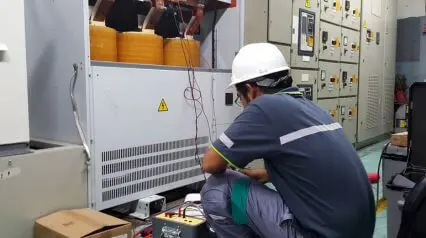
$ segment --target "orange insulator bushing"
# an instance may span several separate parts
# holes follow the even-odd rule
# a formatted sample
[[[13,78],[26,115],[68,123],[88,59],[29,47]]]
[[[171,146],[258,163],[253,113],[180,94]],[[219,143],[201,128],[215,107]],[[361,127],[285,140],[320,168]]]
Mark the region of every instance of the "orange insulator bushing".
[[[163,65],[163,38],[157,35],[150,31],[145,31],[143,32],[128,32],[120,33],[118,37],[118,61],[120,62],[131,63],[148,64]]]
[[[113,29],[108,27],[96,25],[90,25],[90,50],[91,60],[108,61],[117,62],[117,32]]]
[[[164,64],[169,66],[200,67],[200,42],[195,40],[191,39],[171,38],[173,39],[166,39],[164,43]]]

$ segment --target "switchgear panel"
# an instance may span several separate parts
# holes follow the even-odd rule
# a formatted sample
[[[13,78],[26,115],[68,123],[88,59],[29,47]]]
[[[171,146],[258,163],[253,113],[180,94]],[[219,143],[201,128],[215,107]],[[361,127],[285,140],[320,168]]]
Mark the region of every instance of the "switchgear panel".
[[[331,24],[325,22],[321,22],[320,27],[320,40],[321,38],[320,47],[319,51],[320,49],[319,59],[335,61],[340,61],[341,49],[340,51],[341,45],[341,27]]]
[[[291,75],[293,79],[293,85],[299,87],[300,91],[303,93],[306,98],[315,102],[316,102],[317,98],[317,81],[318,71],[310,70],[298,70],[292,69],[291,71]]]
[[[321,20],[323,20],[334,23],[340,25],[342,21],[342,0],[321,0]]]
[[[336,122],[340,122],[340,118],[339,107],[338,102],[339,104],[339,99],[337,98],[333,98],[335,99],[319,99],[317,103],[318,103],[318,105],[328,113],[330,114],[330,115]]]
[[[356,143],[357,123],[357,97],[350,97],[346,98],[339,98],[339,118],[340,124],[341,124],[346,135],[352,143]]]
[[[343,16],[342,21],[342,25],[352,29],[359,30],[360,28],[361,10],[361,0],[344,0],[342,4],[343,4],[342,14]]]
[[[342,29],[341,60],[343,62],[347,62],[358,63],[359,61],[359,54],[360,50],[359,35],[360,33],[356,31],[344,28],[342,28]]]
[[[319,65],[319,70],[318,74],[319,74],[317,82],[318,92],[318,99],[323,98],[325,98],[338,97],[339,93],[340,71],[340,63],[324,62],[320,62]]]
[[[341,72],[340,85],[340,89],[339,96],[356,96],[358,92],[358,65],[356,64],[349,64],[341,63]]]
[[[293,4],[292,39],[292,44],[291,67],[318,69],[318,48],[319,40],[318,42],[319,28],[319,6],[313,1],[309,1],[309,4],[305,4],[305,1],[294,1]]]

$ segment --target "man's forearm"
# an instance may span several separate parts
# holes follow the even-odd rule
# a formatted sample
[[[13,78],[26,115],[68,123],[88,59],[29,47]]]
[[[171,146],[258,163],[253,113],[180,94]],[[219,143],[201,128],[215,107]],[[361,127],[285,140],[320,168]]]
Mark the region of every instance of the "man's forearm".
[[[269,181],[269,176],[266,169],[244,169],[240,171],[250,177],[260,182],[264,183]]]

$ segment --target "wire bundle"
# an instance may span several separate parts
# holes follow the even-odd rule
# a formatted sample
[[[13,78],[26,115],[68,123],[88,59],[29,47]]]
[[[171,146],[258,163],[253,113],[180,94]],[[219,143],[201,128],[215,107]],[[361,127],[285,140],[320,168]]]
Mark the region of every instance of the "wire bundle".
[[[195,149],[194,158],[199,164],[202,170],[202,163],[200,158],[199,149],[199,118],[203,115],[208,125],[209,137],[211,142],[212,140],[210,127],[210,123],[204,108],[204,104],[201,90],[199,86],[195,76],[194,63],[191,57],[192,53],[190,46],[188,44],[188,39],[187,38],[183,39],[179,39],[180,44],[182,51],[181,51],[187,67],[188,79],[189,86],[184,90],[184,98],[188,101],[192,102],[194,108],[195,122]],[[177,2],[177,14],[175,11],[174,19],[176,27],[180,32],[179,24],[176,15],[180,18],[181,22],[184,22],[184,20],[181,8],[179,2]],[[207,179],[205,174],[203,170],[203,172],[205,182]],[[199,56],[198,58],[198,65],[199,63]]]

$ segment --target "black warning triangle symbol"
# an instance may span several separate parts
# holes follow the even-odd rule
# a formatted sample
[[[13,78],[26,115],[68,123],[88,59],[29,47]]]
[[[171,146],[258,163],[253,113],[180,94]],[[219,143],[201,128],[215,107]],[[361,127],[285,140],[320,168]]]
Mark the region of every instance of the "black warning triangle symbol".
[[[162,99],[160,103],[158,108],[158,112],[164,112],[168,111],[168,108],[166,103],[164,99]]]

